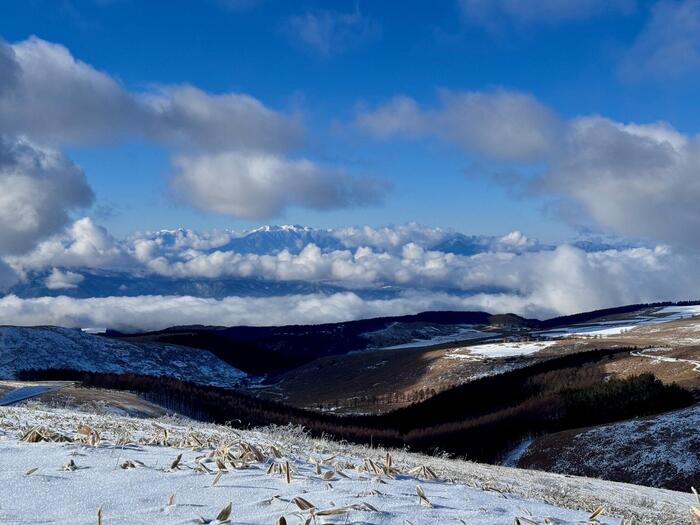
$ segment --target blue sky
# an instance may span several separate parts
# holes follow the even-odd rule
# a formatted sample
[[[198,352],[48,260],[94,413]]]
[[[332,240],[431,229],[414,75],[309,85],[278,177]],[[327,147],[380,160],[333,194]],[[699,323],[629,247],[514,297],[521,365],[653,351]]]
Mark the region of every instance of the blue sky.
[[[479,174],[512,170],[516,168],[431,137],[378,139],[358,131],[352,124],[361,108],[377,108],[398,95],[406,95],[428,108],[436,105],[442,88],[456,92],[487,92],[499,89],[527,93],[563,119],[596,114],[621,123],[667,122],[681,133],[696,134],[700,107],[692,103],[698,86],[698,72],[692,69],[679,75],[647,74],[637,78],[624,72],[625,61],[649,24],[658,2],[625,0],[602,3],[588,0],[571,1],[571,9],[561,8],[556,0],[542,2],[555,6],[551,12],[523,14],[523,7],[486,9],[483,2],[445,0],[433,2],[218,0],[195,2],[139,2],[124,0],[46,2],[33,0],[3,4],[0,20],[0,36],[12,44],[34,36],[66,47],[73,57],[113,77],[129,92],[149,91],[154,85],[191,84],[211,94],[232,92],[250,95],[272,110],[299,114],[304,124],[304,143],[289,155],[337,167],[353,175],[370,177],[387,183],[380,204],[319,210],[293,205],[277,216],[248,218],[195,207],[173,196],[169,183],[172,156],[167,146],[131,137],[99,144],[62,144],[65,154],[84,170],[97,199],[88,213],[118,236],[143,229],[249,227],[264,223],[297,223],[321,227],[360,224],[378,225],[411,221],[473,233],[500,234],[517,228],[549,242],[576,236],[578,226],[554,211],[548,195],[531,194]],[[316,41],[304,34],[306,20],[334,20],[327,34]],[[592,228],[623,235],[628,233],[593,220]],[[343,30],[342,17],[357,17]]]

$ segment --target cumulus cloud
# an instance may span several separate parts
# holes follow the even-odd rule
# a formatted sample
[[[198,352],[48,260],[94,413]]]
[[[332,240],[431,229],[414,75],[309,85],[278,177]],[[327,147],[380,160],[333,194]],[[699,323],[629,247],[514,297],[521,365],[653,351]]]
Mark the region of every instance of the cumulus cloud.
[[[700,249],[697,231],[700,226],[700,183],[697,175],[700,170],[700,138],[682,133],[665,123],[638,124],[617,122],[598,116],[581,117],[564,120],[528,95],[510,92],[449,94],[439,109],[423,109],[412,99],[398,98],[375,110],[360,113],[356,122],[359,127],[376,136],[406,135],[436,137],[444,141],[460,145],[466,153],[510,162],[511,172],[517,175],[507,177],[506,183],[532,194],[548,196],[558,200],[564,217],[580,226],[595,226],[603,230],[687,249]]]
[[[16,253],[28,250],[38,241],[61,230],[69,221],[69,215],[72,210],[89,206],[93,200],[93,194],[82,171],[61,153],[52,149],[39,147],[23,139],[12,139],[0,136],[0,253]]]
[[[69,271],[63,271],[57,268],[54,268],[47,278],[45,283],[47,288],[50,290],[69,289],[77,288],[79,284],[83,282],[85,278],[81,274]]]
[[[59,144],[72,143],[90,143],[114,138],[132,130],[132,123],[139,118],[139,104],[113,78],[74,58],[65,47],[33,37],[22,42],[12,45],[13,59],[10,63],[0,62],[0,79],[9,67],[17,72],[15,88],[0,98],[0,131],[7,133],[23,134],[45,143]]]
[[[128,247],[114,239],[106,229],[94,223],[91,219],[86,217],[78,220],[63,232],[40,243],[29,252],[20,256],[6,257],[6,261],[22,276],[29,270],[38,270],[55,267],[116,269],[121,268],[133,268],[135,262],[130,253]]]
[[[650,18],[646,26],[625,55],[620,65],[620,73],[623,78],[632,80],[675,77],[700,69],[700,41],[697,36],[700,32],[700,0],[679,0],[677,1],[662,1],[652,6]]]
[[[74,57],[64,46],[33,37],[10,46],[11,53],[0,50],[0,79],[14,70],[16,87],[0,98],[0,128],[7,133],[25,134],[45,143],[61,144],[88,144],[138,136],[174,147],[196,147],[207,150],[238,149],[284,150],[296,144],[301,140],[302,130],[296,117],[271,110],[251,96],[235,93],[212,95],[191,86],[159,86],[148,92],[131,92],[113,77]]]
[[[9,93],[10,91],[15,89],[19,74],[19,68],[17,64],[14,51],[11,46],[0,39],[0,97],[1,97]]]
[[[700,209],[697,205],[700,195],[700,139],[682,134],[665,123],[643,125],[623,124],[599,117],[573,119],[568,126],[566,145],[552,160],[550,168],[533,182],[535,190],[566,197],[574,200],[599,225],[625,235],[642,237],[687,248],[700,248],[697,232],[700,227]]]
[[[291,17],[286,24],[287,31],[303,46],[325,57],[346,51],[356,46],[379,37],[381,33],[381,27],[378,22],[362,14],[359,10],[351,13],[324,10],[322,11],[308,11],[304,14]]]
[[[10,46],[0,43],[0,133],[29,136],[35,141],[56,146],[77,145],[111,142],[122,139],[142,138],[170,147],[178,157],[174,164],[179,169],[174,184],[193,197],[184,200],[203,210],[249,218],[267,217],[280,214],[290,205],[320,209],[364,205],[380,201],[382,188],[376,182],[355,178],[337,171],[321,168],[306,160],[292,160],[287,156],[302,143],[304,132],[299,116],[273,110],[250,95],[235,93],[210,94],[189,85],[157,86],[146,92],[130,92],[117,79],[77,59],[63,46],[33,37]],[[225,191],[216,193],[213,189],[222,179],[227,185]]]
[[[356,126],[374,136],[385,138],[397,135],[411,137],[434,136],[455,144],[466,151],[498,159],[513,160],[534,160],[548,154],[557,144],[560,124],[554,113],[530,95],[514,91],[499,90],[490,92],[463,92],[441,91],[439,105],[435,108],[421,108],[415,100],[407,97],[397,97],[380,107],[373,110],[360,111],[356,120]]]
[[[175,161],[176,173],[173,183],[178,194],[188,202],[201,209],[248,219],[258,219],[279,216],[291,205],[320,210],[379,203],[386,188],[380,182],[370,179],[358,179],[337,171],[324,169],[308,160],[290,160],[271,155],[230,153],[192,157],[180,157]]]
[[[283,151],[300,144],[303,132],[298,117],[285,115],[270,109],[252,96],[234,93],[211,95],[191,86],[178,86],[162,87],[155,93],[145,94],[138,97],[144,104],[142,120],[148,133],[154,139],[181,149],[197,148],[216,151],[234,150],[265,151]]]
[[[459,0],[459,6],[465,17],[474,22],[485,26],[491,29],[504,22],[527,23],[543,22],[548,23],[576,21],[607,13],[627,13],[633,10],[636,0],[539,0],[535,2],[524,0]]]

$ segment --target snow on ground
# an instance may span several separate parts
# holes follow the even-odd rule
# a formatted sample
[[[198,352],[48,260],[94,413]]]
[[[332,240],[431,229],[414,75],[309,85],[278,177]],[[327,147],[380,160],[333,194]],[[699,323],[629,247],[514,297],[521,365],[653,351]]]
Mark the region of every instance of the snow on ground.
[[[376,345],[377,349],[394,349],[423,347],[466,340],[495,337],[499,335],[492,332],[486,332],[479,330],[473,325],[431,325],[423,326],[419,323],[393,323],[386,328],[364,334]]]
[[[0,406],[4,406],[14,404],[20,401],[27,399],[49,392],[59,389],[64,385],[61,384],[59,385],[40,385],[20,387],[12,390],[4,395],[0,395]]]
[[[700,361],[664,356],[658,354],[672,350],[669,348],[662,348],[653,348],[630,352],[632,356],[648,358],[658,362],[681,363],[687,363],[693,365],[693,371],[700,373]]]
[[[444,357],[456,359],[502,358],[529,355],[536,353],[556,343],[555,341],[532,341],[530,342],[507,342],[483,344],[472,346],[455,348]]]
[[[427,457],[402,451],[391,452],[391,463],[387,462],[387,451],[312,439],[295,428],[283,428],[238,432],[226,427],[200,424],[187,420],[149,420],[29,407],[0,408],[0,484],[3,488],[0,521],[16,523],[45,523],[96,524],[99,507],[105,524],[191,524],[198,514],[211,521],[230,502],[232,523],[271,524],[283,515],[289,523],[302,523],[315,513],[318,523],[336,522],[389,524],[430,523],[505,524],[520,516],[524,523],[585,524],[591,511],[602,503],[617,512],[618,518],[598,517],[601,524],[618,524],[623,515],[647,518],[648,523],[674,522],[673,512],[685,516],[691,501],[689,495],[640,487]],[[97,446],[77,443],[26,443],[17,437],[38,424],[70,437],[82,436]],[[583,510],[571,510],[542,501],[564,501]],[[289,483],[282,472],[287,464],[292,472]],[[83,433],[75,434],[81,424]],[[426,494],[422,500],[416,491]],[[305,508],[308,501],[314,509]]]
[[[524,464],[557,472],[564,472],[588,476],[604,476],[610,479],[633,479],[640,483],[662,485],[671,480],[688,490],[700,480],[700,404],[688,408],[659,415],[603,425],[588,429],[544,436],[535,440],[533,444],[523,455]],[[540,464],[537,457],[546,458],[547,465]],[[562,435],[568,436],[565,440]]]
[[[541,336],[556,338],[581,335],[586,336],[602,336],[600,337],[619,335],[639,327],[666,323],[679,320],[691,318],[700,314],[700,305],[694,306],[672,306],[660,308],[654,311],[652,315],[638,315],[631,318],[573,325],[535,333]]]
[[[133,373],[157,376],[165,375],[179,379],[217,386],[232,386],[245,377],[245,373],[220,360],[208,351],[172,345],[133,343],[88,334],[76,329],[53,327],[36,327],[32,328],[0,326],[0,379],[13,379],[19,371],[29,369],[64,368],[112,373]]]

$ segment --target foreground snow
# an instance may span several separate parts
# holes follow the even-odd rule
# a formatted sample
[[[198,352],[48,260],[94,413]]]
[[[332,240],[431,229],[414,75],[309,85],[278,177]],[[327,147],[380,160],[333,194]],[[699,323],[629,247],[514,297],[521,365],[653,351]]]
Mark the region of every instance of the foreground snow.
[[[22,327],[0,326],[0,379],[14,379],[19,371],[30,369],[63,368],[110,373],[132,373],[157,376],[167,376],[215,386],[232,386],[245,377],[245,373],[227,364],[208,351],[173,345],[139,343],[139,344],[88,334],[76,329],[53,327]]]
[[[599,523],[618,524],[622,515],[644,517],[647,523],[673,522],[673,509],[686,516],[690,498],[682,494],[639,487],[432,458],[400,451],[387,456],[386,451],[312,439],[294,428],[236,432],[230,428],[177,420],[148,420],[26,407],[0,408],[0,484],[3,488],[0,522],[96,523],[99,507],[105,524],[190,523],[199,516],[211,520],[231,501],[233,523],[272,524],[283,515],[289,523],[302,523],[315,513],[318,523],[453,523],[492,524],[514,523],[515,516],[528,519],[522,523],[587,523],[591,510],[604,503],[618,515],[617,519],[598,516]],[[28,443],[17,438],[36,425],[94,444],[44,442]],[[571,510],[541,501],[564,502],[584,510]],[[285,475],[287,463],[291,473],[289,482]],[[82,424],[82,434],[75,433]]]

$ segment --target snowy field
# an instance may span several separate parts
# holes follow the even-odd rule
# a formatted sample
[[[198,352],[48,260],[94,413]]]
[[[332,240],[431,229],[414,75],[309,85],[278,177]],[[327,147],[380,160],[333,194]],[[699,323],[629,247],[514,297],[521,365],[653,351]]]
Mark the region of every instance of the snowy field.
[[[459,359],[502,358],[529,355],[536,353],[546,348],[555,344],[555,341],[533,341],[531,342],[509,342],[482,344],[473,346],[456,348],[448,353],[445,357]]]
[[[556,338],[571,336],[602,336],[600,337],[619,335],[639,327],[666,323],[678,320],[691,318],[700,314],[700,305],[694,306],[671,306],[658,309],[651,315],[641,315],[628,319],[604,321],[574,325],[536,333],[541,336]]]
[[[484,332],[476,329],[470,326],[461,326],[453,333],[416,338],[411,341],[406,343],[388,346],[383,346],[382,349],[390,349],[413,348],[437,345],[454,342],[493,337],[499,337],[492,332]]]
[[[688,495],[647,488],[434,458],[398,451],[393,452],[313,439],[293,428],[237,432],[229,428],[180,420],[149,420],[31,407],[0,408],[0,484],[3,488],[0,509],[0,522],[96,524],[99,509],[103,524],[206,523],[214,519],[231,503],[231,523],[274,524],[281,516],[289,523],[351,523],[396,524],[446,523],[499,524],[514,523],[516,517],[528,524],[585,524],[597,506],[603,504],[618,518],[605,517],[607,510],[597,517],[599,523],[618,525],[623,515],[645,518],[647,523],[662,523],[663,516],[686,515],[692,501]],[[29,443],[19,439],[29,431],[30,438],[55,432],[74,441]],[[30,430],[41,426],[37,435]]]

